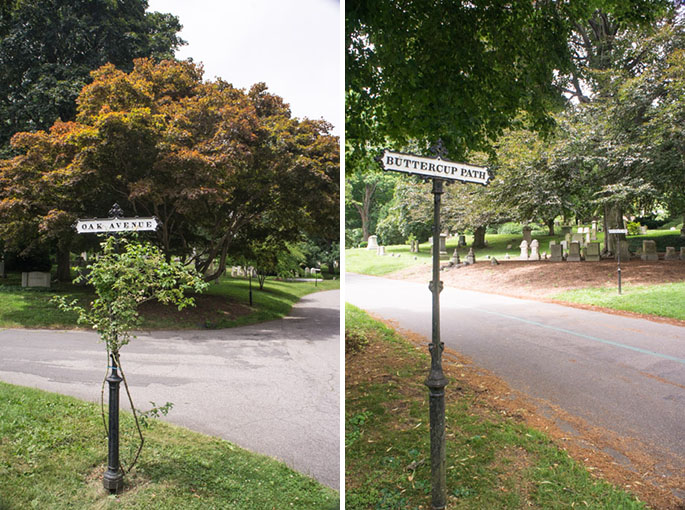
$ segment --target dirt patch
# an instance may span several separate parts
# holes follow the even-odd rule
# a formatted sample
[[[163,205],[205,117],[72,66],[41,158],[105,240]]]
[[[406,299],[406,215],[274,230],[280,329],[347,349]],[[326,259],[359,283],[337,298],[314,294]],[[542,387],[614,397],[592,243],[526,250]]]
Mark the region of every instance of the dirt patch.
[[[195,307],[187,307],[180,311],[175,306],[162,304],[158,302],[146,302],[140,308],[141,315],[152,321],[159,322],[168,322],[169,326],[182,325],[189,327],[210,327],[221,320],[233,320],[241,316],[250,314],[253,310],[247,306],[229,299],[224,296],[208,295],[195,295]]]
[[[473,364],[469,358],[446,347],[443,359],[443,368],[446,375],[456,382],[446,387],[446,398],[453,401],[464,397],[465,392],[473,395],[470,407],[472,411],[490,419],[495,415],[521,422],[537,430],[544,431],[558,447],[568,452],[573,459],[582,464],[591,472],[592,476],[606,480],[628,491],[647,503],[652,509],[667,510],[685,510],[685,502],[675,495],[685,488],[685,477],[680,466],[685,465],[685,459],[673,459],[672,463],[656,455],[652,447],[630,438],[625,438],[591,425],[584,421],[541,399],[534,399],[509,387],[507,383],[490,372]],[[394,368],[392,353],[383,350],[379,342],[374,342],[365,354],[355,356],[352,363],[346,362],[346,377],[349,381],[372,374],[376,382],[381,382]],[[420,351],[427,352],[428,339],[411,331],[402,330],[395,322],[373,317],[397,331],[411,342]],[[413,398],[423,398],[427,397],[414,394]],[[380,355],[381,361],[373,360]]]
[[[617,288],[617,262],[612,260],[606,260],[595,262],[506,261],[500,261],[500,265],[492,265],[487,259],[472,265],[442,271],[440,277],[446,286],[469,290],[551,302],[560,302],[549,297],[563,291],[587,287]],[[621,263],[622,285],[644,285],[681,282],[685,281],[685,261],[664,261],[646,262],[639,259]],[[411,267],[386,275],[390,278],[425,282],[431,280],[431,265],[426,264]],[[595,306],[572,303],[564,303],[570,306],[647,319],[681,326],[685,326],[685,321],[658,317],[631,312],[613,310]]]

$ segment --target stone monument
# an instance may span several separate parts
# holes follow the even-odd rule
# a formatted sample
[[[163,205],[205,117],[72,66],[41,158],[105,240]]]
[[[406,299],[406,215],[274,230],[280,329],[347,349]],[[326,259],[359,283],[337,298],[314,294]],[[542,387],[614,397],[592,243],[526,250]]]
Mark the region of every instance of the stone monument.
[[[580,242],[571,242],[569,246],[569,250],[567,258],[567,261],[573,262],[576,261],[581,261],[580,250]]]
[[[588,242],[584,250],[585,260],[588,261],[592,261],[596,262],[600,261],[600,243],[595,241],[596,242]]]
[[[643,240],[643,244],[641,258],[644,261],[658,261],[658,256],[656,248],[656,243],[652,240]]]

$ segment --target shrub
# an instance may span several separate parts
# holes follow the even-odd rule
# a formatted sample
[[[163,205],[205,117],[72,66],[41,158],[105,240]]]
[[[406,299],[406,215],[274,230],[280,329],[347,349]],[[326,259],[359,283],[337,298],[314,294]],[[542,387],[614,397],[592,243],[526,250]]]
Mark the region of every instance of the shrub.
[[[522,234],[522,230],[523,226],[519,223],[512,222],[508,222],[498,226],[497,234]]]
[[[345,350],[346,354],[362,351],[368,344],[369,340],[366,334],[363,330],[355,328],[345,328]]]
[[[630,235],[639,235],[641,232],[641,226],[639,222],[628,222],[626,226],[628,231],[629,236]]]

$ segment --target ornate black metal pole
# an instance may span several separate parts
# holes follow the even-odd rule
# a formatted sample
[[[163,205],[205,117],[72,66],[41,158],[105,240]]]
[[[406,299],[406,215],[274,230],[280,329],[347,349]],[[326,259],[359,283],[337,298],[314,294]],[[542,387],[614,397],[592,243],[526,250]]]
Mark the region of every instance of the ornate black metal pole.
[[[108,467],[103,477],[103,486],[111,492],[117,492],[121,490],[123,486],[123,472],[121,469],[119,459],[119,386],[122,380],[118,374],[118,370],[115,352],[110,355],[111,361],[111,373],[106,379],[109,385],[109,420],[108,443]]]
[[[617,262],[618,290],[618,294],[621,295],[621,264],[620,266],[621,260],[621,240],[617,233],[615,236],[616,241],[617,253]]]
[[[444,510],[446,506],[445,427],[445,394],[444,389],[447,384],[447,380],[442,369],[442,352],[445,346],[440,340],[440,313],[439,296],[442,289],[440,278],[440,205],[443,192],[443,180],[433,178],[434,211],[433,228],[432,281],[429,287],[432,293],[432,342],[429,346],[431,357],[431,367],[429,375],[425,383],[429,389],[431,466],[432,496],[432,510]]]

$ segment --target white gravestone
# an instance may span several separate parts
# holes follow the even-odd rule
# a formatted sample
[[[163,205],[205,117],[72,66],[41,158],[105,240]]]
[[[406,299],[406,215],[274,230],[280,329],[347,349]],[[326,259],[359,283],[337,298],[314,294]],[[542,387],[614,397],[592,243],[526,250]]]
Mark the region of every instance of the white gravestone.
[[[528,260],[528,242],[524,239],[520,244],[520,255],[519,259],[522,260]]]
[[[529,260],[540,260],[539,246],[539,242],[537,239],[533,239],[530,246],[531,247],[531,251],[530,255]]]
[[[369,236],[368,240],[367,249],[369,250],[373,250],[377,249],[378,245],[377,240],[377,236],[375,235],[371,235],[373,236]]]

